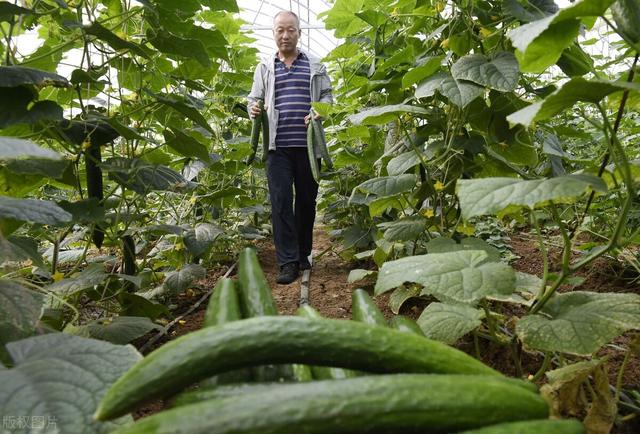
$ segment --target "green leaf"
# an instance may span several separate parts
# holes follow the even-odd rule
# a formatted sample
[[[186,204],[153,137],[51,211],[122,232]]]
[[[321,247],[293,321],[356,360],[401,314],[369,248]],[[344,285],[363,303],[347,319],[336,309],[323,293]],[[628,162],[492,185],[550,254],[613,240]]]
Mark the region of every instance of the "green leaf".
[[[36,265],[43,268],[45,267],[42,255],[38,252],[39,244],[37,240],[29,237],[12,235],[5,239],[0,232],[0,263],[7,261],[18,261],[31,260]]]
[[[157,94],[147,91],[150,94],[160,102],[167,105],[177,111],[185,115],[194,122],[213,134],[216,134],[200,112],[201,107],[196,106],[193,99],[188,99],[177,95]]]
[[[418,283],[424,286],[421,294],[427,294],[432,295],[442,301],[451,301],[474,305],[483,298],[491,294],[509,294],[513,292],[516,279],[514,269],[504,264],[491,262],[487,262],[488,256],[485,251],[457,251],[457,252],[421,255],[408,257],[384,263],[380,270],[375,288],[375,295],[381,294],[393,288],[399,287],[406,282]]]
[[[196,139],[180,130],[176,129],[172,129],[171,131],[167,130],[163,132],[166,142],[166,144],[180,154],[186,157],[194,157],[206,162],[210,161],[209,153],[206,147]]]
[[[389,222],[380,223],[378,227],[384,231],[384,239],[391,241],[403,241],[414,240],[424,233],[428,221],[423,217],[418,215],[416,216],[412,216]]]
[[[229,44],[223,33],[215,29],[207,29],[197,26],[192,26],[187,35],[192,38],[201,42],[210,56],[226,60],[229,60],[227,49]]]
[[[206,271],[202,266],[194,264],[187,264],[180,270],[170,273],[163,284],[163,288],[173,294],[181,293],[190,287],[195,280],[202,279],[206,276]]]
[[[354,191],[359,190],[363,192],[373,194],[382,197],[386,197],[396,195],[407,191],[416,186],[416,176],[413,174],[403,174],[403,175],[372,178],[362,183],[353,189]]]
[[[208,68],[213,65],[203,43],[199,39],[183,38],[175,35],[165,30],[156,33],[148,29],[147,34],[150,44],[163,53],[183,57],[195,58],[201,65]]]
[[[60,160],[64,157],[58,153],[52,150],[41,147],[33,142],[27,140],[9,137],[0,137],[0,160],[9,160],[27,158],[37,158],[53,160]]]
[[[523,5],[517,0],[505,0],[503,3],[503,10],[509,15],[523,22],[528,22],[541,19],[558,11],[558,6],[556,5],[554,0],[527,0]]]
[[[47,86],[64,87],[69,87],[70,85],[67,79],[57,74],[52,73],[32,68],[19,66],[2,66],[0,69],[0,87],[14,87],[26,85],[32,85],[38,88],[43,88]]]
[[[411,169],[420,163],[420,159],[415,151],[408,151],[393,158],[388,162],[387,167],[387,171],[390,176],[395,176],[400,175]]]
[[[591,355],[614,338],[631,329],[640,329],[640,296],[636,294],[614,293],[599,293],[575,291],[568,293],[554,295],[542,309],[540,314],[526,316],[517,321],[516,332],[525,345],[531,348],[546,351],[554,351],[585,356]]]
[[[47,286],[47,290],[54,293],[59,296],[63,297],[67,297],[77,293],[94,287],[104,282],[108,275],[104,272],[104,265],[100,263],[93,263],[88,266],[82,271],[73,277],[64,279]]]
[[[122,345],[126,344],[144,335],[153,330],[162,330],[162,327],[154,323],[146,317],[118,316],[114,318],[106,318],[95,320],[84,326],[76,327],[71,329],[72,334],[76,335],[100,340]]]
[[[132,366],[142,358],[133,346],[118,346],[105,342],[88,339],[61,333],[55,333],[35,337],[7,344],[7,348],[15,364],[15,368],[0,371],[0,413],[4,415],[18,415],[31,421],[44,420],[46,432],[83,433],[94,433],[109,432],[119,426],[132,422],[131,415],[109,422],[96,422],[93,418],[93,414],[103,396],[109,387]],[[49,422],[55,423],[55,427],[47,426]],[[32,432],[42,431],[34,428]]]
[[[416,98],[423,98],[433,96],[437,90],[454,104],[462,108],[466,107],[471,102],[483,94],[484,88],[468,81],[459,81],[443,73],[438,73],[427,79],[419,85],[415,92]]]
[[[53,202],[44,200],[28,199],[16,199],[4,196],[0,196],[0,219],[7,219],[31,223],[50,225],[54,226],[67,224],[72,220],[72,216]]]
[[[607,187],[603,180],[595,176],[586,174],[573,174],[549,179],[531,180],[522,180],[514,178],[486,178],[470,180],[458,180],[456,187],[463,218],[468,219],[475,216],[514,212],[523,207],[531,209],[543,206],[551,202],[558,203],[573,203],[575,199],[591,189],[600,192],[607,192]]]
[[[207,223],[198,223],[195,228],[186,232],[183,237],[185,245],[193,256],[200,256],[208,250],[213,244],[219,235],[223,234],[224,232],[221,228],[213,224]]]
[[[495,53],[489,58],[481,54],[470,54],[459,59],[451,68],[451,72],[454,79],[459,80],[467,80],[483,86],[501,91],[508,92],[513,91],[517,86],[519,74],[519,69],[517,60],[513,54],[508,52],[501,51]]]
[[[131,159],[119,157],[114,157],[106,160],[101,167],[109,173],[109,178],[130,189],[140,194],[144,194],[150,190],[171,191],[179,191],[192,188],[194,185],[186,180],[182,175],[165,166],[149,164],[145,161],[138,159]]]
[[[356,14],[361,11],[365,0],[336,0],[331,9],[318,15],[318,19],[324,18],[324,23],[327,29],[335,29],[335,37],[342,38],[357,33],[367,27],[367,23],[358,17]]]
[[[149,59],[148,55],[142,47],[134,43],[124,40],[97,22],[93,22],[92,24],[83,28],[84,32],[90,35],[94,36],[110,45],[110,46],[116,50],[128,50],[140,56]]]
[[[386,196],[375,199],[368,204],[369,213],[372,218],[382,215],[386,210],[390,208],[399,209],[404,209],[407,202],[401,198],[397,196]]]
[[[35,11],[25,8],[19,6],[5,1],[0,1],[0,22],[4,21],[7,22],[14,22],[14,16],[19,15],[28,15],[35,14]]]
[[[394,120],[402,113],[408,113],[418,115],[425,115],[429,114],[429,111],[422,107],[403,104],[395,104],[370,108],[350,116],[348,119],[355,125],[363,124],[364,125],[382,125]]]
[[[348,283],[353,283],[358,281],[363,280],[369,277],[377,275],[377,271],[373,270],[358,269],[354,269],[349,272],[348,279],[347,278]]]
[[[68,212],[72,214],[74,222],[91,223],[101,222],[105,220],[105,211],[104,207],[97,198],[90,198],[74,202],[63,201],[59,202],[59,205]]]
[[[402,286],[394,290],[390,296],[389,301],[389,306],[391,310],[394,314],[398,314],[403,304],[408,300],[419,296],[421,291],[420,288],[415,285],[411,285],[409,286]]]
[[[230,12],[239,12],[239,9],[236,0],[201,0],[202,4],[209,7],[213,11],[218,11],[222,10]]]
[[[440,68],[441,62],[443,58],[441,55],[436,57],[428,57],[420,60],[417,66],[408,71],[402,78],[402,88],[408,88],[414,84],[422,81],[426,78],[437,72]]]
[[[43,311],[44,298],[42,294],[35,292],[24,287],[13,281],[5,279],[0,279],[0,347],[7,343],[25,338],[33,334],[37,323]]]
[[[33,175],[37,175],[47,177],[47,178],[58,179],[62,178],[71,162],[70,160],[58,160],[35,158],[28,159],[18,159],[9,161],[6,166],[8,170],[16,174]]]
[[[640,9],[636,0],[618,0],[611,6],[611,11],[618,30],[625,38],[636,44],[640,41]]]
[[[578,101],[597,103],[606,96],[614,92],[623,90],[640,91],[640,84],[636,83],[618,82],[595,80],[587,80],[581,77],[574,77],[560,88],[543,100],[530,105],[506,117],[511,125],[519,124],[529,127],[533,122],[550,118],[551,117],[574,105]]]
[[[427,253],[446,253],[459,251],[476,250],[483,250],[488,256],[488,261],[493,262],[501,262],[501,254],[499,250],[482,239],[471,237],[464,238],[459,243],[452,239],[441,237],[433,239],[426,244]]]
[[[433,302],[427,306],[418,319],[417,322],[424,333],[426,337],[448,344],[453,344],[460,338],[481,325],[481,320],[484,316],[484,311],[467,306]]]
[[[561,52],[573,42],[578,33],[580,25],[580,18],[602,16],[609,7],[615,0],[583,0],[559,11],[554,14],[510,30],[507,35],[517,49],[516,54],[519,60],[521,70],[525,72],[541,72],[547,67],[555,63],[560,56]]]

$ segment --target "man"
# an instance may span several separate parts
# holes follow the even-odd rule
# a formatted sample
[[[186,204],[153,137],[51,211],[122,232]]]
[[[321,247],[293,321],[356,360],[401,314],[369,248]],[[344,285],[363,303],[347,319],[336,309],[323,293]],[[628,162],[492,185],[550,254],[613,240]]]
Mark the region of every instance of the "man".
[[[266,164],[268,184],[272,210],[272,227],[277,260],[281,270],[276,282],[282,284],[289,284],[297,279],[300,269],[310,269],[308,257],[311,253],[313,229],[318,185],[313,177],[306,147],[306,132],[310,119],[311,102],[333,102],[331,84],[325,68],[318,60],[300,50],[296,45],[301,35],[300,22],[295,12],[281,11],[274,18],[273,36],[278,49],[276,54],[263,59],[256,68],[251,92],[248,97],[250,117],[260,115],[259,101],[263,101],[269,123],[269,150]],[[295,186],[295,205],[293,188]]]

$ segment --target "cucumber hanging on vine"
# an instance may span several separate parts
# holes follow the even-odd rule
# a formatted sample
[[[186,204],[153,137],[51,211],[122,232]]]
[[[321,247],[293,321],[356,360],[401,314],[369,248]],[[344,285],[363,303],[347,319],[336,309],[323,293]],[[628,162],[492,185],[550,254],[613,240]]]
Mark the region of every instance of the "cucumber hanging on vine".
[[[85,158],[86,178],[88,197],[97,199],[99,203],[104,200],[102,169],[98,166],[102,162],[101,156],[101,149],[99,144],[92,143],[88,137],[86,142],[88,145],[84,150]],[[100,248],[104,240],[105,233],[102,227],[96,223],[92,231],[92,240],[96,247]]]
[[[122,238],[123,267],[123,273],[127,275],[137,275],[136,257],[135,248],[135,243],[131,235],[123,235]]]

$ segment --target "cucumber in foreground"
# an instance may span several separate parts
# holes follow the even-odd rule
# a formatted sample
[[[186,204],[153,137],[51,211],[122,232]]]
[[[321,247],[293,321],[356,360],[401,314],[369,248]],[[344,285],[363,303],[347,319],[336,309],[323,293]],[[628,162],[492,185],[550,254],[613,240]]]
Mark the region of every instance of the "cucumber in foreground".
[[[238,275],[238,293],[242,312],[244,317],[252,317],[270,315],[278,315],[277,308],[267,281],[265,276],[260,266],[257,255],[255,250],[251,248],[246,248],[242,250],[239,258]]]
[[[387,326],[387,322],[382,313],[367,292],[359,288],[353,291],[352,296],[352,318],[354,321],[383,326]]]
[[[298,363],[314,365],[333,366],[378,373],[429,373],[474,374],[500,376],[501,374],[465,353],[437,341],[387,328],[350,321],[326,319],[308,319],[290,316],[268,316],[236,321],[190,333],[160,347],[135,365],[109,389],[96,410],[95,417],[99,420],[107,420],[127,413],[144,402],[157,398],[171,396],[191,384],[213,375],[243,367],[282,363]]]
[[[392,318],[391,323],[392,328],[396,329],[403,332],[412,333],[422,336],[424,336],[424,333],[416,322],[406,317],[399,315]]]
[[[585,429],[582,423],[576,420],[569,419],[565,420],[548,420],[536,420],[517,422],[505,423],[467,431],[459,434],[585,434]]]
[[[275,386],[271,389],[184,406],[148,417],[118,432],[119,434],[152,433],[265,434],[286,434],[295,433],[316,434],[388,432],[448,432],[519,420],[548,418],[548,406],[541,397],[505,378],[484,376],[411,374],[396,374]]]

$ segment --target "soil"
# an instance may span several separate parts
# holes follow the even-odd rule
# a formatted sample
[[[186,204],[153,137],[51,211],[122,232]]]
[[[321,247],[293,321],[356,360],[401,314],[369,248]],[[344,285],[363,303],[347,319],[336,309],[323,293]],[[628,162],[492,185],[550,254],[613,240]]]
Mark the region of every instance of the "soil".
[[[314,233],[314,258],[322,251],[321,257],[314,260],[309,291],[309,303],[324,316],[330,318],[351,319],[351,292],[358,287],[363,287],[372,294],[373,281],[351,284],[346,281],[351,268],[364,268],[360,265],[345,262],[336,252],[340,247],[331,240],[326,230],[318,226]],[[640,293],[640,283],[626,278],[611,259],[602,258],[578,274],[585,279],[576,289],[586,291],[609,292],[631,292]],[[300,279],[289,285],[280,285],[275,282],[278,272],[273,245],[270,240],[260,240],[255,243],[263,270],[271,287],[280,314],[287,315],[294,314],[299,306],[300,294]],[[542,276],[542,264],[537,243],[533,238],[523,234],[513,236],[509,243],[517,259],[511,264],[516,270]],[[517,376],[510,350],[480,338],[481,360],[509,376]],[[199,289],[180,296],[175,303],[179,306],[175,311],[175,315],[182,315],[215,284],[227,270],[228,266],[210,271],[206,279],[200,282]],[[207,304],[206,300],[194,311],[189,313],[174,326],[169,336],[165,336],[153,345],[149,350],[157,347],[169,340],[201,328]],[[616,376],[624,356],[622,352],[613,346],[605,346],[597,356],[609,356],[610,383],[615,384]],[[628,364],[623,381],[625,388],[640,389],[640,357],[632,357]],[[535,373],[543,361],[539,354],[524,352],[522,358],[522,375]],[[403,305],[400,314],[416,319],[429,302],[419,299],[411,299]],[[133,415],[136,419],[161,410],[164,406],[162,401],[156,401],[142,408]],[[387,320],[394,315],[388,306],[388,294],[374,298]],[[464,337],[455,346],[464,351],[475,356],[475,347],[472,337]],[[630,333],[615,340],[614,345],[627,346],[632,338]],[[627,426],[616,433],[640,432],[640,426]],[[561,249],[550,245],[549,250],[552,257],[560,258]],[[134,343],[139,347],[149,340],[147,336]],[[522,314],[517,307],[509,307],[514,311],[504,313]],[[571,290],[570,285],[560,291]]]

